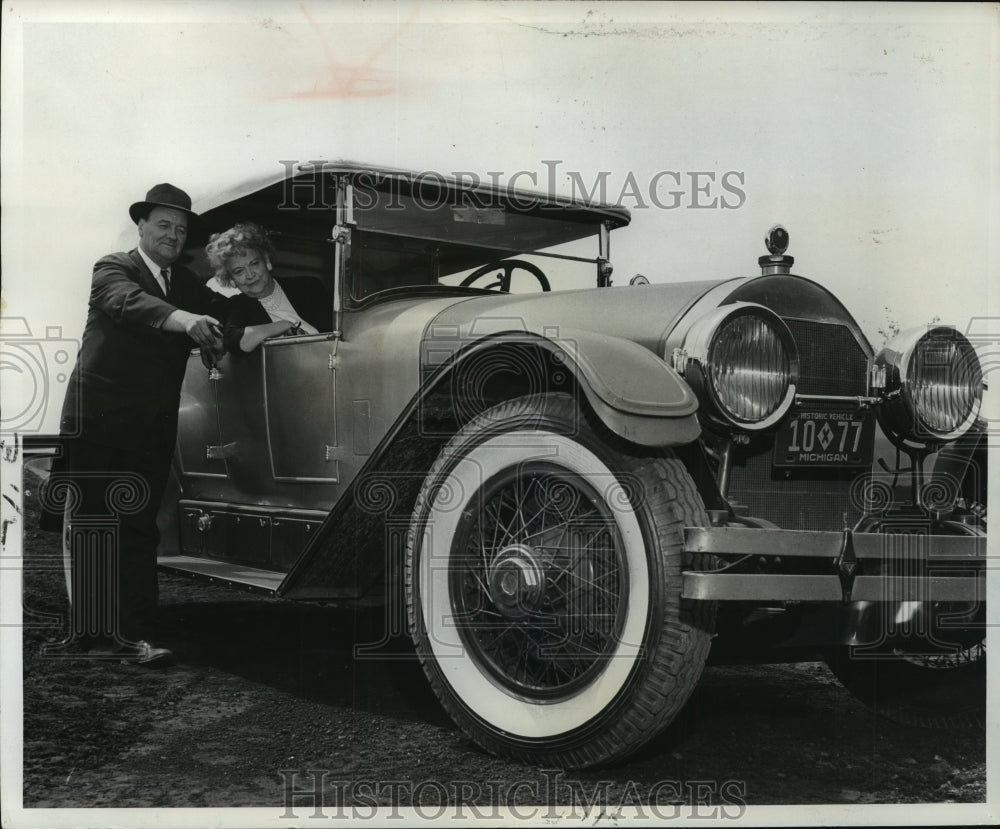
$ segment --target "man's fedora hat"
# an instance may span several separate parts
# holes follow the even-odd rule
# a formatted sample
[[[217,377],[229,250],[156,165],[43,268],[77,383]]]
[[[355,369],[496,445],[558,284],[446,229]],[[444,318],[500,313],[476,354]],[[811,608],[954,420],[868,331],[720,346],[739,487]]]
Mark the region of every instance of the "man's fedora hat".
[[[154,186],[147,192],[145,200],[134,203],[129,209],[130,218],[136,223],[153,208],[158,206],[181,210],[187,214],[192,223],[197,221],[199,217],[191,209],[192,202],[187,193],[180,189],[168,183],[162,183]]]

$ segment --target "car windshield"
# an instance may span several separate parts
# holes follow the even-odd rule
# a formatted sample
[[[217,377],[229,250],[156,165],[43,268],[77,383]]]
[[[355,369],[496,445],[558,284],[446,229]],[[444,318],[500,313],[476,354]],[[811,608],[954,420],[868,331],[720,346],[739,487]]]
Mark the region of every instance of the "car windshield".
[[[496,287],[505,267],[500,263],[513,257],[507,289],[514,293],[543,289],[535,271],[556,274],[556,287],[571,279],[574,288],[588,284],[594,279],[599,222],[591,216],[586,222],[579,212],[542,204],[528,199],[501,199],[496,193],[438,189],[423,194],[416,185],[406,190],[383,185],[379,188],[359,186],[354,189],[354,230],[352,234],[348,282],[351,300],[363,302],[382,292],[408,288],[459,287],[481,267],[489,271],[466,287],[479,289]]]

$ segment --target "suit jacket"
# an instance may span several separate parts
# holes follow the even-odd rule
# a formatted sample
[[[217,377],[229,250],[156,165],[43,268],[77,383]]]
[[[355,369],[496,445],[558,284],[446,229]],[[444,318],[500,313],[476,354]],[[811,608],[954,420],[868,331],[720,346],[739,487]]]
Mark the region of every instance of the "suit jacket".
[[[160,326],[176,308],[199,314],[209,314],[224,321],[225,297],[206,287],[203,280],[178,262],[171,266],[170,290],[166,296],[136,249],[103,257],[94,266],[88,314],[77,362],[70,380],[62,412],[61,431],[64,436],[79,436],[94,443],[128,449],[151,448],[170,451],[175,443],[180,390],[189,354],[196,344],[186,335],[164,331]]]
[[[277,279],[292,305],[303,320],[309,323],[321,332],[330,332],[333,326],[332,309],[332,298],[318,281],[311,277]],[[258,300],[241,293],[229,297],[224,332],[224,339],[227,351],[237,354],[242,353],[239,344],[246,327],[273,322]]]

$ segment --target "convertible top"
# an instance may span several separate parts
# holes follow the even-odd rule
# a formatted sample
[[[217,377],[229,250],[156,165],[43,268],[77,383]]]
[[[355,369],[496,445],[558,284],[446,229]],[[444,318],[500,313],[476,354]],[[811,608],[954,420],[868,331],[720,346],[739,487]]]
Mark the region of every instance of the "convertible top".
[[[516,215],[526,220],[551,219],[543,246],[554,245],[597,233],[602,224],[610,230],[630,224],[630,212],[622,207],[570,198],[559,194],[501,186],[497,181],[479,181],[471,174],[456,177],[428,171],[415,171],[349,161],[286,163],[283,170],[251,179],[196,204],[208,230],[220,230],[236,221],[252,218],[264,221],[276,211],[298,214],[301,221],[304,212],[335,207],[335,178],[347,176],[358,195],[356,210],[364,210],[366,204],[382,215],[411,203],[424,213],[443,208],[449,209],[455,222],[483,227],[497,224]]]

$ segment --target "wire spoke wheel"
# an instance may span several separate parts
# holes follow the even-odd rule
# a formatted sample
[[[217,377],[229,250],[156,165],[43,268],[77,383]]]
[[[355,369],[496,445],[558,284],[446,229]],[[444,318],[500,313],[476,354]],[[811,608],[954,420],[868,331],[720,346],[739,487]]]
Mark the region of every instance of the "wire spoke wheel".
[[[478,506],[456,537],[455,564],[451,574],[454,609],[463,641],[473,656],[498,681],[518,694],[546,700],[570,694],[602,670],[621,632],[627,600],[627,567],[612,515],[597,492],[580,477],[569,475],[553,465],[540,464],[509,470],[483,488]]]
[[[405,574],[408,618],[416,650],[433,690],[450,716],[472,739],[491,752],[527,762],[556,764],[565,768],[586,767],[627,756],[665,727],[685,704],[705,664],[715,619],[714,603],[682,601],[683,527],[708,523],[701,500],[683,464],[670,455],[633,455],[597,424],[592,427],[569,395],[551,394],[519,398],[489,409],[453,436],[426,477],[409,528]]]
[[[951,653],[937,654],[913,655],[901,654],[904,660],[928,669],[949,670],[978,663],[986,658],[986,640],[982,640]]]

